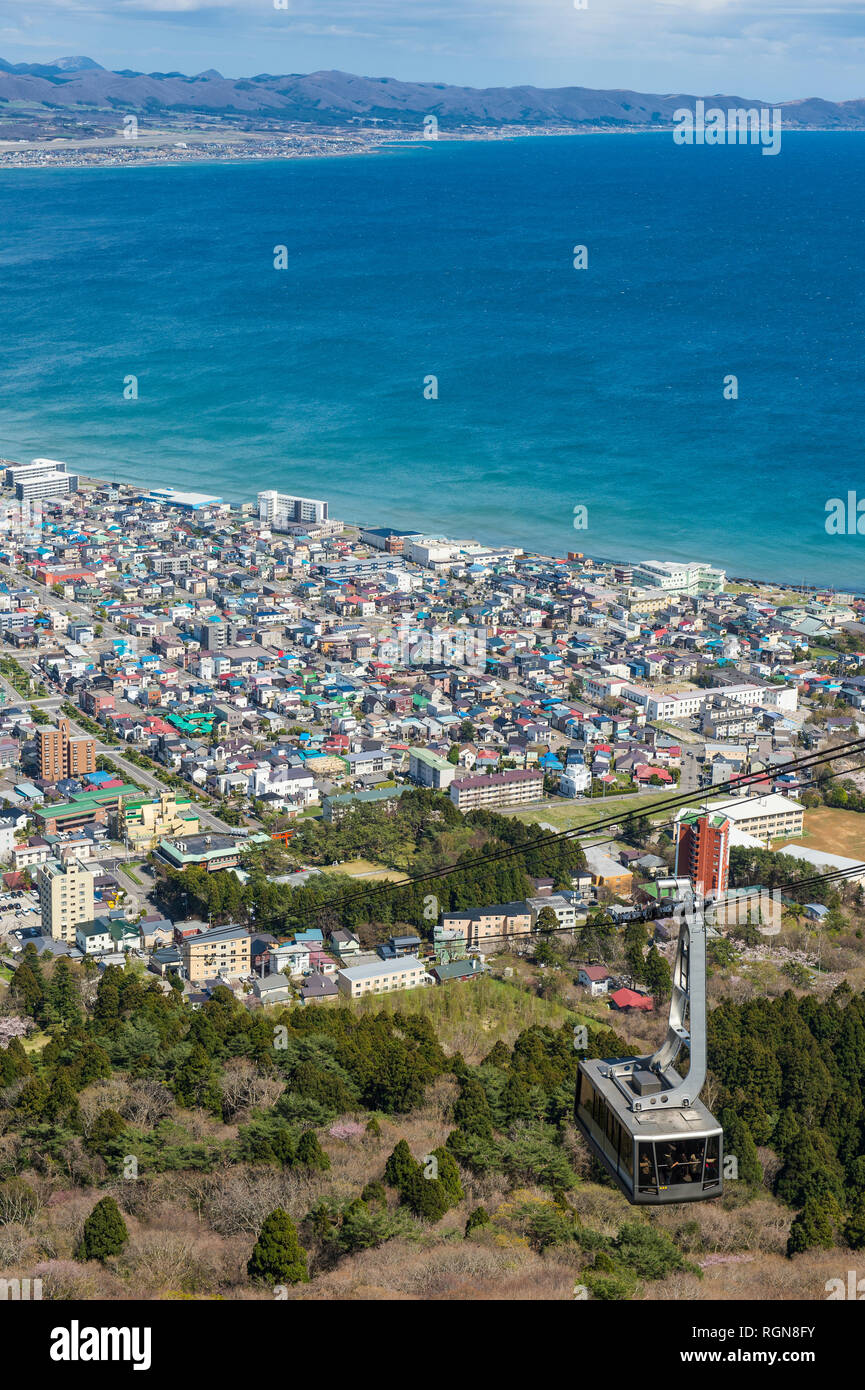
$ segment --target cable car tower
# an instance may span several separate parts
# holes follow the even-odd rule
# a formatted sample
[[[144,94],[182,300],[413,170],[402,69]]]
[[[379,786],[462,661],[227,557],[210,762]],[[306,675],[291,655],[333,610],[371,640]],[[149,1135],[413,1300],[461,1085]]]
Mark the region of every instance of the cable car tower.
[[[679,1203],[722,1195],[723,1139],[721,1127],[699,1098],[706,1077],[706,933],[703,909],[689,897],[676,911],[680,921],[666,1037],[659,1049],[651,1055],[618,1060],[586,1060],[579,1063],[574,1120],[595,1156],[632,1204]],[[672,1066],[684,1043],[690,1047],[690,1065],[685,1079]]]

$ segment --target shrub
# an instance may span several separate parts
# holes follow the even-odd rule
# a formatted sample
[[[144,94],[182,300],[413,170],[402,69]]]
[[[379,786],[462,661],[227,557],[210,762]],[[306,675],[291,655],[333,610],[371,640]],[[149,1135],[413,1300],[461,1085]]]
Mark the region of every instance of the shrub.
[[[614,1243],[614,1248],[621,1262],[643,1278],[660,1280],[673,1271],[682,1270],[696,1271],[696,1267],[690,1266],[667,1234],[642,1220],[635,1219],[622,1224]]]
[[[484,1206],[479,1206],[470,1213],[465,1225],[465,1237],[468,1238],[474,1230],[482,1228],[490,1224],[490,1217]]]
[[[631,1299],[636,1289],[636,1278],[626,1271],[611,1273],[588,1271],[581,1277],[593,1298],[606,1301],[623,1301]]]

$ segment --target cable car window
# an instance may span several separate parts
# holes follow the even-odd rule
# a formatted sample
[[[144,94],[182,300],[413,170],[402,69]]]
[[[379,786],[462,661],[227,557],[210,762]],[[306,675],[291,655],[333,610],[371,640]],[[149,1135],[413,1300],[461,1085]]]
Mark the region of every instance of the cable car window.
[[[592,1112],[592,1108],[594,1091],[591,1082],[585,1073],[580,1073],[580,1082],[579,1108],[590,1116]]]
[[[611,1145],[614,1152],[617,1152],[617,1133],[618,1123],[612,1110],[608,1110],[606,1117],[606,1136]]]
[[[720,1164],[720,1134],[710,1135],[707,1141],[703,1182],[704,1189],[714,1187],[719,1184]]]
[[[695,1140],[661,1141],[657,1144],[656,1154],[659,1184],[663,1188],[686,1183],[700,1182],[703,1168],[704,1139]]]
[[[604,1133],[607,1108],[606,1104],[602,1097],[596,1091],[593,1097],[593,1118],[595,1123],[598,1127],[602,1134]]]
[[[625,1126],[621,1127],[620,1151],[620,1166],[630,1179],[632,1178],[633,1156],[633,1140],[631,1135]]]
[[[645,1193],[657,1193],[658,1187],[655,1169],[654,1146],[651,1142],[638,1142],[638,1191]]]

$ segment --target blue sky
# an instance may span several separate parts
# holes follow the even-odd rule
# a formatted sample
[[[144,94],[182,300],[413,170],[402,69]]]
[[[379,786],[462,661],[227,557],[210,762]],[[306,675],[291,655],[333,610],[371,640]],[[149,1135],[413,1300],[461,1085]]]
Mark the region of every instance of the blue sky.
[[[616,87],[659,92],[723,93],[777,100],[816,95],[838,100],[865,95],[865,0],[577,0],[588,7],[577,9],[573,0],[0,0],[0,55],[11,61],[41,61],[68,54],[86,54],[110,68],[195,72],[214,67],[230,76],[337,68],[369,75],[480,86],[510,85]]]

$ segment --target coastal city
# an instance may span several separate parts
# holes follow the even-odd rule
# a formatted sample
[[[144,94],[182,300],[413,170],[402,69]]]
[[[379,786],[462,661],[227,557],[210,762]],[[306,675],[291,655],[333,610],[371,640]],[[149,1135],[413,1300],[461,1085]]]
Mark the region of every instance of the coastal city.
[[[248,1008],[462,981],[491,970],[502,953],[532,954],[547,928],[573,933],[605,907],[617,921],[696,891],[705,896],[728,891],[730,851],[779,851],[815,871],[856,864],[834,852],[842,840],[817,771],[799,770],[800,755],[854,739],[865,704],[865,599],[849,594],[728,581],[723,569],[698,561],[603,562],[575,552],[553,558],[458,538],[336,521],[327,501],[266,491],[239,505],[209,495],[85,479],[54,459],[4,461],[0,578],[0,843],[5,866],[0,913],[0,965],[8,971],[26,945],[104,967],[130,960],[182,990],[194,1008],[225,986]],[[448,797],[458,813],[497,812],[549,834],[604,816],[608,829],[586,840],[584,861],[563,885],[541,875],[527,898],[502,904],[481,899],[404,924],[400,934],[315,925],[276,935],[253,924],[166,912],[184,875],[232,880],[238,892],[261,870],[287,895],[338,867],[340,880],[365,887],[403,878],[398,861],[375,853],[344,855],[337,829],[350,822],[371,847],[416,788]],[[577,962],[592,997],[601,981],[618,1010],[652,1011],[655,1002],[636,972]],[[765,956],[778,929],[771,914],[749,946]],[[854,800],[864,785],[853,759],[847,784]],[[656,944],[669,956],[669,934],[660,926]],[[618,807],[639,826],[613,824]]]
[[[326,1324],[366,1331],[364,1305],[430,1303],[466,1320],[468,1343],[508,1348],[489,1305],[573,1308],[576,1374],[609,1379],[622,1316],[664,1380],[708,1364],[814,1367],[825,1382],[845,1340],[828,1302],[865,1300],[865,494],[858,468],[865,106],[859,27],[815,6],[554,3],[439,5],[333,0],[43,0],[0,25],[0,252],[4,276],[0,442],[0,1310],[13,1306],[32,1362],[63,1377],[74,1363],[260,1378],[284,1369],[275,1336],[302,1303],[307,1340]]]

